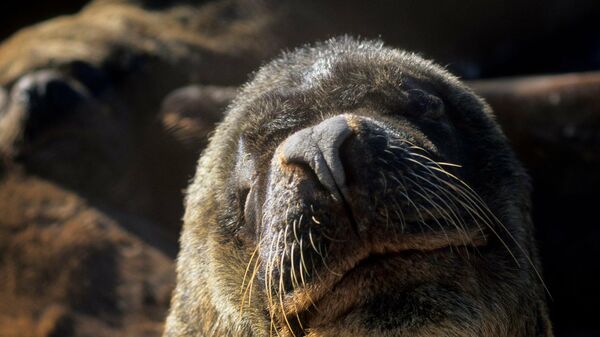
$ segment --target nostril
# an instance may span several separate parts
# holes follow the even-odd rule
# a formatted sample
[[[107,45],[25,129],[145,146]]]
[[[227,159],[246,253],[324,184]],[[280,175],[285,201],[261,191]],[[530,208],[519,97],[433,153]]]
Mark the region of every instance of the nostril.
[[[81,102],[83,101],[83,95],[75,88],[64,80],[56,79],[50,81],[46,84],[45,93],[47,104],[56,111],[69,111],[75,107]]]
[[[343,164],[339,154],[339,149],[346,139],[352,134],[352,130],[348,124],[344,116],[336,116],[326,120],[315,126],[303,129],[295,133],[286,139],[283,146],[283,157],[286,162],[291,163],[305,164],[309,166],[316,175],[320,183],[330,191],[334,196],[338,196],[346,194],[346,177]]]
[[[15,93],[23,104],[27,105],[31,114],[59,114],[70,110],[82,101],[85,95],[83,92],[72,83],[58,74],[43,71],[29,75],[25,77],[17,84]]]
[[[23,76],[15,85],[12,90],[11,98],[15,105],[19,107],[23,112],[26,119],[25,132],[26,137],[32,137],[41,130],[53,124],[61,121],[72,112],[87,99],[87,93],[83,87],[77,82],[57,72],[49,70],[42,70]]]

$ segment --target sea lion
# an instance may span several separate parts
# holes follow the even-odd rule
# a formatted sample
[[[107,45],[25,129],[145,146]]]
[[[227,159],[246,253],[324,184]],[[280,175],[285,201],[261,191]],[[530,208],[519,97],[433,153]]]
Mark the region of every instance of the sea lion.
[[[529,214],[530,188],[527,176],[485,102],[446,70],[414,54],[386,47],[383,43],[342,37],[287,53],[261,68],[235,99],[200,160],[194,181],[188,189],[177,271],[178,277],[164,336],[552,336]]]

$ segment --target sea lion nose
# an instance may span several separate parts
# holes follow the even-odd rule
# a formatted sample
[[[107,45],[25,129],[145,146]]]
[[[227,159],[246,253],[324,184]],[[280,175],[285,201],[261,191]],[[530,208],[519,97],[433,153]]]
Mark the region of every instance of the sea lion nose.
[[[283,145],[283,158],[288,163],[307,164],[316,175],[320,183],[329,190],[336,199],[341,200],[341,196],[347,196],[346,177],[341,159],[339,153],[339,148],[348,137],[352,134],[352,130],[348,124],[345,116],[335,116],[324,121],[315,126],[303,129],[293,134],[286,139]]]

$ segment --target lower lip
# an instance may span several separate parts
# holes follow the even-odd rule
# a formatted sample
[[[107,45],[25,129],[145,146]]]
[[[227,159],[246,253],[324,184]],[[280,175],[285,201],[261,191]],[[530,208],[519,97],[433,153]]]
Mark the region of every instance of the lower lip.
[[[291,316],[302,312],[311,318],[324,324],[323,319],[334,319],[350,311],[361,301],[373,294],[381,293],[386,285],[390,288],[403,287],[400,283],[416,281],[427,274],[422,267],[427,265],[432,261],[432,257],[443,259],[449,257],[456,256],[457,252],[467,251],[466,255],[477,254],[474,249],[486,244],[487,240],[481,236],[481,232],[472,232],[468,241],[454,241],[454,244],[448,242],[446,238],[443,242],[435,240],[428,245],[412,248],[392,250],[393,247],[381,248],[376,252],[357,259],[355,263],[341,274],[329,274],[329,277],[323,277],[320,283],[309,289],[304,289],[288,298],[290,307],[297,309],[287,313]],[[312,317],[310,308],[315,304],[319,309],[326,308],[327,314],[322,317]],[[343,306],[339,306],[339,298],[343,298]],[[309,301],[301,300],[305,298],[313,298]],[[392,279],[398,282],[386,282]]]

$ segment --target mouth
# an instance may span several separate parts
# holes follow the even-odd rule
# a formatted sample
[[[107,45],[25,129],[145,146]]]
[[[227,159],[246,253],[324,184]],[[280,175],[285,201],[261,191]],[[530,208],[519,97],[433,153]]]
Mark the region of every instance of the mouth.
[[[266,261],[262,271],[266,290],[278,295],[274,302],[269,298],[269,311],[284,328],[286,324],[290,331],[301,332],[303,325],[312,327],[342,322],[346,316],[359,312],[367,305],[379,305],[378,298],[407,291],[412,283],[435,286],[447,281],[461,271],[469,270],[459,251],[467,253],[487,244],[486,234],[495,218],[483,200],[466,183],[450,157],[439,153],[429,145],[424,148],[378,127],[375,122],[360,117],[346,117],[346,125],[354,134],[338,142],[345,129],[335,123],[339,117],[332,117],[315,126],[300,130],[282,143],[282,154],[274,159],[267,199],[263,213],[270,215],[263,225],[272,245],[261,250]],[[335,141],[328,147],[318,143],[331,138]],[[335,148],[337,152],[321,152],[321,148]],[[358,118],[361,124],[357,127],[352,124],[353,118]],[[322,132],[330,132],[328,139]],[[320,165],[328,166],[325,171]]]
[[[286,295],[283,304],[284,314],[289,322],[300,319],[310,326],[315,326],[336,320],[357,306],[362,299],[367,299],[372,295],[380,292],[387,287],[394,288],[393,279],[389,276],[397,273],[405,266],[417,264],[433,257],[443,258],[461,252],[467,252],[487,245],[487,239],[483,232],[479,230],[457,231],[442,233],[433,233],[409,235],[403,236],[401,241],[391,242],[374,242],[332,265],[330,271],[313,283],[297,289]],[[404,269],[401,273],[411,273]]]

